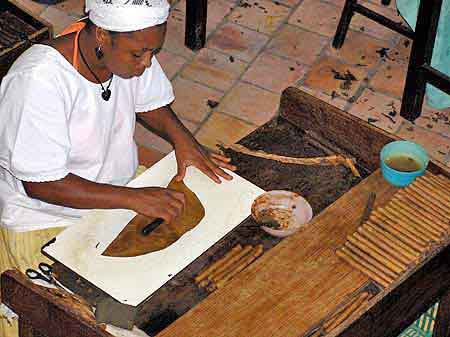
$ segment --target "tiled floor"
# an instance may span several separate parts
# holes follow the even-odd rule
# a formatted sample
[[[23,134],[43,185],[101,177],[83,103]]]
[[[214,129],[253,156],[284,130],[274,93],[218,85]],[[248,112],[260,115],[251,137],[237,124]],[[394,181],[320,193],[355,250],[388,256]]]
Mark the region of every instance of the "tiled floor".
[[[173,83],[177,98],[173,106],[177,114],[202,143],[213,148],[217,141],[233,142],[276,115],[281,90],[290,85],[296,86],[385,130],[420,143],[427,148],[433,159],[450,166],[450,110],[439,111],[425,107],[421,117],[413,125],[399,116],[400,105],[410,47],[409,42],[395,33],[359,15],[355,15],[348,36],[342,49],[337,51],[331,47],[331,39],[334,34],[344,0],[210,0],[208,12],[208,39],[206,48],[195,54],[184,46],[184,24],[185,0],[175,0],[170,19],[166,43],[163,51],[158,57]],[[57,34],[66,25],[83,15],[83,0],[68,0],[56,6],[41,6],[29,0],[15,0],[23,3],[29,9],[52,23]],[[170,146],[156,137],[143,138],[143,130],[139,129],[137,135],[138,141],[164,152],[170,151]],[[383,7],[378,0],[367,0],[364,4],[398,21],[402,19],[396,13],[394,2],[390,7]],[[351,81],[338,80],[336,75],[351,77]],[[208,100],[218,102],[218,106],[208,105]]]

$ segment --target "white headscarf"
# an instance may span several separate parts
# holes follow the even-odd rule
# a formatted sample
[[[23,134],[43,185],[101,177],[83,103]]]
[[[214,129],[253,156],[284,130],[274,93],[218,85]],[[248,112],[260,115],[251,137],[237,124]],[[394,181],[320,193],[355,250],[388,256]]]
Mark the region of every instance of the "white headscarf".
[[[89,15],[89,19],[97,26],[110,31],[119,32],[128,32],[135,31],[158,25],[166,22],[169,14],[170,4],[165,0],[86,0],[86,11]]]

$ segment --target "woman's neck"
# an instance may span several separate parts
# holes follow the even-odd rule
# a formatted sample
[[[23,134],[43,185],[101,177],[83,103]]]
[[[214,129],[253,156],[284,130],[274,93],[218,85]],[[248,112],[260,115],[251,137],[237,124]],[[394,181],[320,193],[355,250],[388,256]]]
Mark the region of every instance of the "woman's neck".
[[[79,39],[79,70],[82,75],[88,79],[93,82],[97,82],[97,81],[92,73],[93,71],[101,82],[105,82],[111,77],[111,73],[105,65],[103,61],[98,59],[96,55],[95,50],[98,46],[96,41],[95,34],[84,29],[80,32]],[[84,61],[82,56],[84,56],[85,61]],[[88,69],[90,68],[92,72]]]

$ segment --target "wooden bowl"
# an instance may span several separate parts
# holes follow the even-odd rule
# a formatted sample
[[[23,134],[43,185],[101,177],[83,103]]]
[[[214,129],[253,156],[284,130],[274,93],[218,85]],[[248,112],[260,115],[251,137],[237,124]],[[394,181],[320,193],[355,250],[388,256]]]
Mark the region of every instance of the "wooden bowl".
[[[252,217],[260,224],[262,229],[269,234],[278,237],[285,237],[293,234],[312,219],[313,215],[312,209],[308,202],[302,197],[296,193],[282,190],[274,190],[265,193],[255,199],[252,205]]]

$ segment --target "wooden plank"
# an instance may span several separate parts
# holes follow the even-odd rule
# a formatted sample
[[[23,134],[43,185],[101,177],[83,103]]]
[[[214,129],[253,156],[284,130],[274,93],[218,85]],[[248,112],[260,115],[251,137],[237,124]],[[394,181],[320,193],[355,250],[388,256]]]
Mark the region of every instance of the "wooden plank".
[[[384,145],[392,141],[402,139],[397,137],[331,105],[294,87],[290,87],[285,90],[282,95],[280,105],[280,115],[289,121],[307,131],[312,131],[324,138],[333,142],[357,158],[358,163],[370,171],[373,171],[379,167],[379,152]],[[450,170],[443,165],[437,162],[430,162],[429,166],[429,170],[434,173],[442,172],[448,177],[450,177]]]
[[[114,337],[104,330],[100,329],[94,318],[89,319],[78,309],[72,307],[60,297],[53,294],[46,288],[40,287],[35,285],[27,279],[25,275],[16,270],[11,270],[1,274],[1,295],[2,301],[21,317],[27,319],[21,325],[24,332],[29,334],[30,330],[34,334],[41,333],[48,337],[63,337],[72,336],[95,337]]]
[[[376,191],[377,195],[376,207],[386,203],[397,190],[384,181],[380,173],[376,172],[350,191],[319,215],[299,233],[286,239],[262,257],[223,289],[217,291],[162,332],[157,337],[174,336],[250,336],[254,337],[283,336],[301,336],[327,315],[333,312],[342,301],[367,282],[368,278],[350,267],[336,257],[334,250],[345,242],[346,236],[356,229],[365,205],[368,194],[372,191]]]

